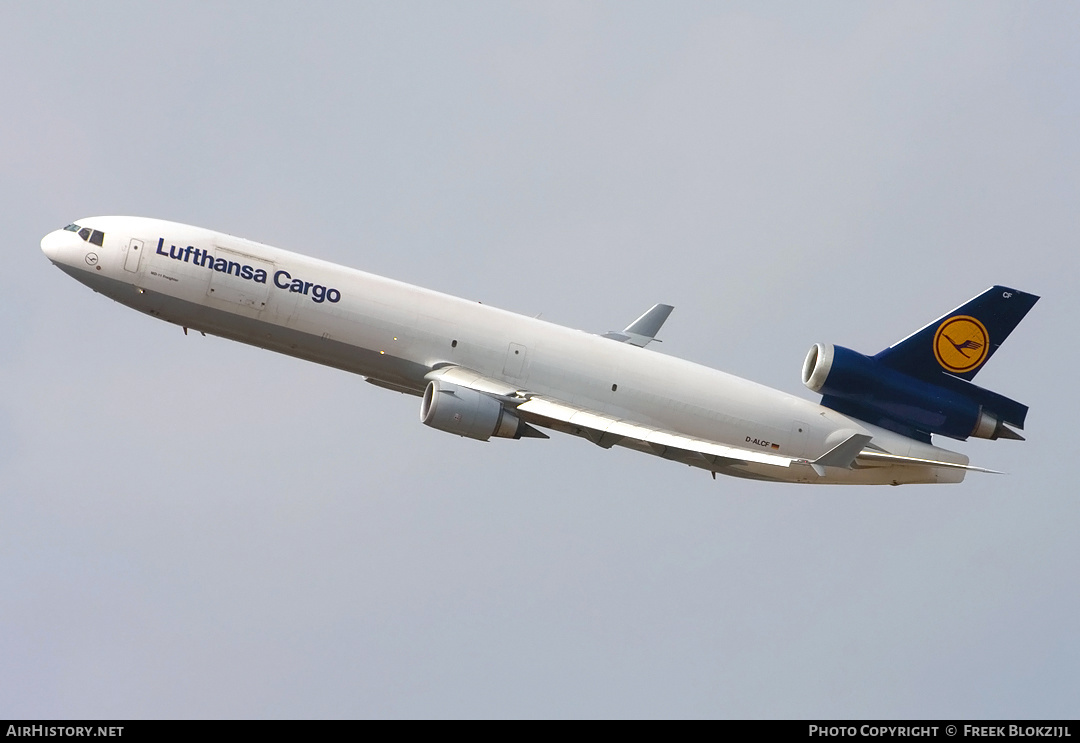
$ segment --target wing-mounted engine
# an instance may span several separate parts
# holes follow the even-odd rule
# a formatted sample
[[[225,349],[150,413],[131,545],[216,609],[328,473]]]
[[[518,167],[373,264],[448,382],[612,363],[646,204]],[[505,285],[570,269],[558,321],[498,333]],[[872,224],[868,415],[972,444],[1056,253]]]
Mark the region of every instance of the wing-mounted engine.
[[[440,381],[430,381],[426,387],[421,406],[421,420],[424,424],[440,430],[461,436],[486,441],[493,436],[518,439],[524,437],[548,438],[544,434],[520,420],[519,416],[495,397],[472,389]]]
[[[802,381],[808,388],[823,395],[822,404],[846,415],[928,442],[932,433],[963,440],[971,436],[990,439],[1006,438],[1023,439],[1020,435],[1008,428],[1006,422],[1022,429],[1028,407],[961,379],[943,374],[933,381],[926,381],[892,369],[875,359],[843,347],[818,343],[811,348],[803,364]]]

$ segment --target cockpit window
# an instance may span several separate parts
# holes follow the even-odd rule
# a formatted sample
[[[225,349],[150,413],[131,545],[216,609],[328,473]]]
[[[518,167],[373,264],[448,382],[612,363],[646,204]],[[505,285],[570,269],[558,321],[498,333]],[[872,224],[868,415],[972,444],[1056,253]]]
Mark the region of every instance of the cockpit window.
[[[72,224],[64,229],[72,232],[77,230],[80,238],[93,244],[99,246],[103,246],[104,233],[98,230],[92,230],[89,228],[80,228],[77,224]]]
[[[64,228],[65,231],[77,232],[80,238],[97,246],[103,246],[104,233],[99,230],[92,230],[89,228],[83,227],[73,223]]]

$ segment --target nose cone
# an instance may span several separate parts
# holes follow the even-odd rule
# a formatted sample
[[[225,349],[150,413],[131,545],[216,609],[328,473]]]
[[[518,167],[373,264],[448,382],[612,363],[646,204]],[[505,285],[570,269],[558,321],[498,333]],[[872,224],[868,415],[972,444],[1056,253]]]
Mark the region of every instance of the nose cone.
[[[40,244],[43,252],[54,265],[66,271],[70,269],[79,269],[85,271],[89,267],[95,266],[99,258],[97,246],[89,244],[81,239],[78,234],[67,230],[58,230],[48,234],[42,239]]]
[[[54,263],[60,262],[64,246],[69,243],[69,238],[72,233],[61,230],[56,230],[46,235],[41,241],[41,248],[44,254]]]

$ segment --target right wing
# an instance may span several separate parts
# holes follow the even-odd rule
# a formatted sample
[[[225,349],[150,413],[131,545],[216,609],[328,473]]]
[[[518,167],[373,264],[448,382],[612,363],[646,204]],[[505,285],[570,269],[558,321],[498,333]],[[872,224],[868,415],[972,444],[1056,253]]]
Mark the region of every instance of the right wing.
[[[644,347],[654,340],[656,335],[675,307],[664,304],[656,304],[620,332],[613,331],[606,333],[603,337],[627,343],[640,347]]]

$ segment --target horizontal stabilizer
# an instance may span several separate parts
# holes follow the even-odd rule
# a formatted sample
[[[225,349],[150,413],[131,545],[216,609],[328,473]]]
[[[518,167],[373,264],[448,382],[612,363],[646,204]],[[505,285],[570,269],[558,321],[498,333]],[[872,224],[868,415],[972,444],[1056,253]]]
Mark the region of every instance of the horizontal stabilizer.
[[[959,469],[994,474],[1005,474],[998,471],[965,464],[896,455],[872,450],[864,450],[858,455],[858,459],[865,462],[898,465],[926,466]]]
[[[849,438],[838,444],[816,460],[810,463],[815,472],[820,476],[824,476],[826,466],[832,466],[850,469],[865,445],[871,440],[872,436],[863,434],[852,434]]]

